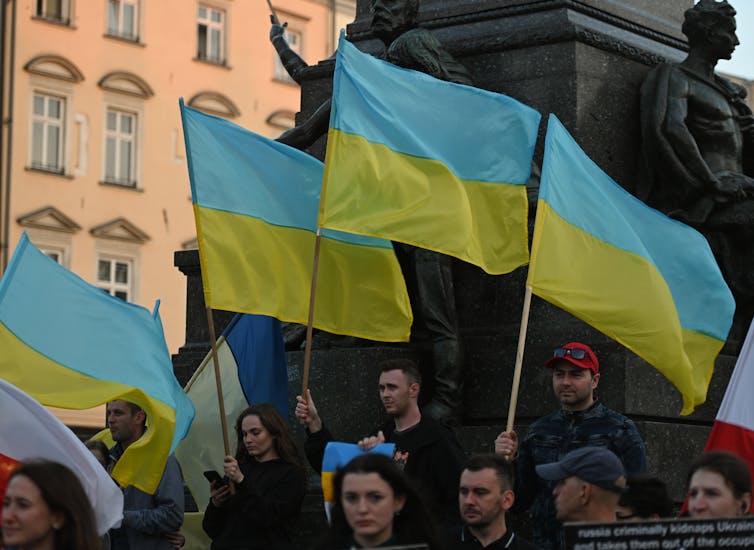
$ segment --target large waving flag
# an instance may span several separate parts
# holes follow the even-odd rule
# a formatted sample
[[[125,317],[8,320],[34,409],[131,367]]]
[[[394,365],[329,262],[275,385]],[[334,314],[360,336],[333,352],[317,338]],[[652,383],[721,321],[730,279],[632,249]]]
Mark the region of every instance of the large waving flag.
[[[102,535],[112,528],[120,525],[123,514],[123,494],[94,456],[74,434],[54,416],[32,398],[12,385],[0,379],[0,464],[15,464],[31,459],[44,459],[59,462],[71,469],[79,479],[94,510],[98,533]],[[0,478],[7,479],[10,471],[0,473]],[[0,489],[0,500],[4,491],[3,485]]]
[[[734,453],[747,462],[750,472],[754,478],[754,399],[752,399],[752,388],[754,388],[754,321],[750,327],[746,338],[738,358],[707,442],[705,452],[715,450],[724,450]]]
[[[114,399],[122,399],[139,405],[147,414],[149,428],[143,437],[129,446],[113,470],[112,475],[122,486],[133,485],[146,492],[153,493],[159,483],[167,458],[189,429],[194,413],[193,407],[175,378],[157,309],[152,313],[142,307],[122,301],[87,283],[46,256],[33,245],[24,234],[21,239],[0,285],[0,377],[26,392],[45,405],[73,409],[87,409]]]
[[[387,238],[454,256],[477,265],[492,274],[506,273],[528,262],[528,202],[526,192],[540,117],[539,113],[507,96],[440,80],[415,71],[403,69],[363,53],[341,36],[335,69],[333,99],[325,167],[325,190],[320,216],[322,226],[358,234]]]
[[[248,131],[227,121],[203,114],[185,106],[180,102],[194,206],[206,304],[217,309],[269,315],[284,321],[307,323],[323,165],[311,156]],[[410,304],[400,268],[389,241],[323,230],[319,260],[318,283],[314,314],[314,326],[332,332],[385,341],[404,341],[408,339],[412,320]]]
[[[551,114],[548,127],[528,283],[534,293],[573,314],[633,351],[656,368],[672,382],[683,396],[682,414],[688,414],[705,399],[715,360],[727,337],[732,321],[735,304],[705,238],[695,230],[648,207],[619,186],[586,155],[555,116]]]
[[[251,404],[266,402],[274,404],[284,418],[288,417],[288,379],[283,338],[279,320],[270,317],[244,314],[239,314],[230,322],[217,342],[217,347],[227,424],[231,433],[238,415]],[[222,472],[224,449],[214,370],[210,351],[184,389],[197,411],[197,415],[186,438],[179,444],[175,454],[181,464],[184,477],[199,507],[202,511],[209,500],[209,484],[202,474],[207,470]],[[231,446],[236,442],[231,434]]]

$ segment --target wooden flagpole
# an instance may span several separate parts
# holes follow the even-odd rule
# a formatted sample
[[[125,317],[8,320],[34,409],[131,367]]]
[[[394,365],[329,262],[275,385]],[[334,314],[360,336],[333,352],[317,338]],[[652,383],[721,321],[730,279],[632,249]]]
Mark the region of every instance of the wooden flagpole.
[[[217,347],[217,343],[212,312],[212,308],[207,305],[206,309],[212,352],[218,401],[225,454],[225,456],[231,455],[229,439],[224,402],[222,387],[221,375]]]
[[[314,312],[320,252],[321,238],[321,227],[318,227],[315,242],[312,278],[306,336],[304,364],[304,369],[302,375],[302,388],[301,395],[304,400],[307,400],[307,395],[309,375],[311,360],[311,350]]]
[[[510,432],[513,430],[519,390],[525,343],[527,333],[530,307],[532,291],[530,286],[526,286],[520,329],[517,349],[515,362],[514,375],[512,387],[507,421],[506,432]]]

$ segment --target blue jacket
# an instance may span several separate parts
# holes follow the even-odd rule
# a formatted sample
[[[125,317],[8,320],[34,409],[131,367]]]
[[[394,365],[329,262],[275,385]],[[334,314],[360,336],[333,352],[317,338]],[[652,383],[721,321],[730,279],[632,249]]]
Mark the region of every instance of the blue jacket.
[[[184,511],[184,495],[182,477],[179,465],[174,456],[170,455],[168,459],[160,482],[154,494],[148,494],[130,485],[123,490],[124,500],[123,522],[121,528],[110,530],[111,550],[172,550],[172,546],[163,535],[178,530],[183,523]],[[111,451],[111,457],[115,454]]]
[[[562,525],[556,518],[555,502],[552,493],[555,483],[542,480],[536,473],[534,466],[558,461],[569,451],[586,446],[606,447],[620,458],[628,474],[645,472],[647,468],[646,446],[634,423],[625,416],[597,402],[584,411],[558,410],[539,419],[532,424],[519,447],[519,454],[516,460],[516,499],[514,510],[521,511],[531,507],[533,526],[532,542],[539,549],[556,549],[561,547],[561,537]]]

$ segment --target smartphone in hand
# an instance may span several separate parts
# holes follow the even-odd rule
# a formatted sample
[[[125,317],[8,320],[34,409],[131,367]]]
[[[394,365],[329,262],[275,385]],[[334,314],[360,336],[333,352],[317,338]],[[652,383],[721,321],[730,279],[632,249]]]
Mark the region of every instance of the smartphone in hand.
[[[222,485],[227,485],[228,481],[224,478],[220,476],[218,472],[213,470],[209,470],[203,472],[204,477],[211,483],[216,481]]]

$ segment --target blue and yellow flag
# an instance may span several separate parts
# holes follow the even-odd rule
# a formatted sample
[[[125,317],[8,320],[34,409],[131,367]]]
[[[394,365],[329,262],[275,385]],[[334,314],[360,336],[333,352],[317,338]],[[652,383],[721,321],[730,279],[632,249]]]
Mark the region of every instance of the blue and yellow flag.
[[[547,131],[539,200],[527,283],[534,293],[578,317],[630,349],[656,368],[673,383],[683,396],[682,414],[690,414],[696,406],[704,402],[717,355],[725,342],[732,323],[735,303],[705,238],[695,230],[648,207],[619,186],[588,157],[555,116],[551,114]]]
[[[148,429],[143,437],[128,447],[111,473],[122,486],[133,485],[146,492],[154,493],[161,478],[168,455],[189,430],[194,414],[194,408],[175,378],[157,308],[151,313],[143,307],[125,302],[84,281],[46,256],[33,245],[24,234],[21,239],[0,285],[0,377],[27,393],[44,405],[73,409],[87,409],[115,399],[121,399],[137,404],[146,412]]]
[[[341,36],[337,55],[332,108],[325,165],[325,192],[319,220],[323,227],[398,241],[447,254],[472,263],[493,274],[507,273],[528,262],[527,201],[526,189],[540,118],[536,111],[504,95],[436,79],[425,74],[401,68],[363,53]]]
[[[227,425],[232,429],[239,414],[251,404],[272,403],[284,418],[288,418],[288,378],[283,338],[280,321],[271,317],[238,313],[230,322],[217,342],[217,352],[221,376]],[[209,470],[222,471],[225,454],[221,424],[212,354],[210,351],[187,384],[185,390],[195,407],[197,414],[189,432],[176,450],[176,456],[180,462],[185,480],[201,510],[210,499],[209,491],[210,486],[202,472]],[[236,443],[231,435],[231,448]]]
[[[206,303],[216,309],[268,315],[284,321],[307,323],[323,168],[320,161],[298,150],[260,136],[229,122],[185,107],[181,101],[181,107]],[[330,332],[384,341],[408,341],[412,318],[410,304],[401,271],[390,242],[322,229],[317,291],[314,314],[314,326]]]

